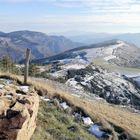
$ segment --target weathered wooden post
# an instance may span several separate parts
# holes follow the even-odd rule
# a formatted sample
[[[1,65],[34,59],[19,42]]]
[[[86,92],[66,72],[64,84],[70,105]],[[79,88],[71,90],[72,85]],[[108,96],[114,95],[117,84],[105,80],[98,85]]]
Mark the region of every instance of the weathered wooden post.
[[[29,63],[31,50],[28,48],[27,47],[26,54],[25,63],[24,76],[24,84],[27,84],[27,82],[29,71]]]

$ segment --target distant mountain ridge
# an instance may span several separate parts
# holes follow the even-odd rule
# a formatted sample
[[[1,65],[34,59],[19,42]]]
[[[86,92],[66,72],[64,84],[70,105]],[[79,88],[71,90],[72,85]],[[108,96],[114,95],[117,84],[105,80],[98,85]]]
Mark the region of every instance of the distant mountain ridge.
[[[113,33],[84,33],[82,34],[81,32],[81,35],[68,35],[66,36],[72,40],[72,41],[76,41],[86,44],[93,44],[109,40],[116,39],[125,41],[131,43],[135,44],[138,47],[140,47],[140,33],[121,33],[117,34]]]
[[[72,42],[72,41],[68,39],[63,36],[49,36],[45,34],[40,32],[26,31],[14,31],[16,32],[6,33],[0,32],[0,55],[1,57],[5,55],[7,55],[13,58],[13,60],[18,61],[23,59],[24,57],[24,53],[26,48],[30,48],[32,53],[32,58],[34,59],[52,56],[73,48],[83,45],[80,43]]]
[[[37,63],[49,63],[54,61],[69,62],[73,63],[77,62],[84,63],[89,63],[93,62],[94,59],[100,59],[108,63],[110,63],[115,64],[120,66],[135,67],[140,67],[140,48],[138,48],[134,45],[120,40],[111,40],[109,41],[108,41],[96,44],[80,47],[67,51],[58,55],[43,59],[35,61]]]

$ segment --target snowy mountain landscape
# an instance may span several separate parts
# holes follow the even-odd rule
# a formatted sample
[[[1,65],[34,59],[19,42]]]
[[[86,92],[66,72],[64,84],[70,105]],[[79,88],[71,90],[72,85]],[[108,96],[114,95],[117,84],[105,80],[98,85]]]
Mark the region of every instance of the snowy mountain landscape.
[[[0,140],[140,140],[140,0],[0,0]]]
[[[101,139],[106,140],[114,140],[112,139],[125,140],[134,139],[139,140],[139,126],[135,120],[135,118],[139,120],[140,108],[140,48],[131,43],[126,42],[122,40],[110,40],[95,44],[87,45],[75,46],[72,41],[65,39],[61,40],[59,36],[56,42],[57,37],[51,36],[49,37],[41,33],[25,31],[15,32],[9,34],[1,33],[1,52],[2,54],[0,64],[2,73],[0,73],[0,90],[3,94],[1,100],[4,100],[5,96],[12,101],[4,110],[8,111],[10,107],[12,111],[15,104],[11,105],[15,100],[14,96],[16,96],[17,103],[27,106],[27,115],[32,114],[27,104],[32,101],[32,99],[28,101],[25,97],[30,96],[30,90],[38,94],[39,96],[36,95],[36,101],[40,100],[39,110],[33,109],[33,115],[35,118],[31,115],[29,119],[33,120],[33,125],[38,124],[35,130],[35,126],[28,135],[28,139],[39,140],[43,137],[47,138],[52,137],[55,139],[70,138],[70,140],[81,140],[82,135],[85,140]],[[21,81],[23,74],[24,64],[18,63],[14,64],[12,60],[2,56],[10,56],[14,59],[19,57],[18,61],[24,59],[25,48],[30,44],[31,56],[32,60],[30,62],[29,66],[30,86],[24,85]],[[4,139],[9,138],[11,134],[14,140],[16,136],[20,138],[20,132],[25,129],[23,124],[19,131],[11,132],[11,128],[7,126],[8,132],[8,136],[2,124],[0,131],[4,134],[0,138]],[[46,51],[39,51],[42,44],[44,48],[46,43],[49,45],[46,47],[52,49],[52,44],[57,46],[62,43],[59,50],[59,52],[55,47],[53,52],[46,57]],[[10,76],[4,73],[7,69],[12,73],[17,74]],[[121,123],[122,117],[126,119],[129,115],[129,121]],[[16,114],[13,114],[14,119],[21,121]],[[131,129],[131,118],[134,118],[133,126]],[[12,94],[8,93],[8,88],[12,88]],[[5,117],[5,122],[9,121],[7,115]],[[39,42],[39,44],[34,45],[35,42]],[[67,41],[68,45],[63,46]],[[55,117],[50,118],[50,114]],[[62,131],[65,135],[60,135]],[[19,90],[18,86],[23,87]],[[72,42],[72,46],[68,43]],[[36,117],[38,121],[34,121]],[[97,110],[92,112],[93,109]],[[13,126],[14,122],[10,125]]]
[[[71,87],[80,92],[87,91],[92,97],[93,95],[99,98],[104,98],[107,102],[120,105],[126,105],[133,108],[139,110],[140,90],[139,91],[140,61],[140,49],[134,45],[123,41],[117,40],[113,40],[102,43],[81,47],[67,51],[58,55],[54,56],[48,58],[35,61],[33,62],[45,64],[52,65],[47,71],[49,75],[55,78],[62,78],[66,85]]]
[[[140,60],[139,62],[140,54],[140,49],[135,46],[135,45],[118,40],[110,40],[112,41],[107,41],[105,42],[87,46],[81,47],[67,51],[58,55],[47,58],[46,59],[38,60],[37,63],[49,63],[52,61],[63,61],[67,63],[68,62],[75,62],[75,61],[87,64],[92,62],[96,59],[100,59],[105,62],[115,64],[119,66],[136,67],[140,67]]]

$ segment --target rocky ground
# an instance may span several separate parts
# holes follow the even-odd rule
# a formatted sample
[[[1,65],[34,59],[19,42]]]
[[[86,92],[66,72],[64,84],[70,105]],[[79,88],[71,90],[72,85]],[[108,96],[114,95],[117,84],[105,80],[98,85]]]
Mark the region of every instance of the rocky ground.
[[[88,67],[79,71],[75,70],[69,70],[67,75],[68,79],[67,84],[77,87],[77,86],[80,88],[84,88],[84,89],[89,91],[94,94],[95,94],[104,99],[108,102],[110,103],[117,104],[126,105],[130,105],[139,110],[140,108],[140,91],[137,87],[127,80],[122,77],[121,75],[114,73],[110,73],[100,68],[99,68],[92,66],[93,67]]]
[[[30,140],[31,137],[36,127],[36,121],[35,121],[37,116],[39,104],[39,99],[37,94],[33,87],[29,86],[25,86],[18,83],[14,80],[12,80],[4,78],[0,78],[0,140]]]
[[[123,138],[127,138],[131,137],[124,129],[118,128],[112,124],[108,124],[108,127],[103,125],[101,122],[93,120],[82,108],[77,107],[70,104],[64,99],[60,97],[50,97],[44,96],[40,97],[40,108],[39,105],[39,98],[36,92],[32,86],[26,86],[14,80],[9,79],[5,78],[0,78],[0,95],[1,93],[0,102],[0,140],[20,140],[24,139],[28,140],[32,139],[33,140],[46,140],[44,139],[50,140],[55,139],[60,140],[64,139],[75,140],[95,140],[99,139],[110,140],[115,137],[120,139]],[[39,106],[39,112],[37,111]],[[36,121],[37,123],[37,129],[36,126]],[[117,129],[119,129],[120,133]],[[35,134],[34,132],[35,129]]]
[[[104,119],[106,123],[105,124],[101,126],[105,128],[105,130],[111,127],[113,131],[110,132],[113,132],[115,128],[115,135],[119,133],[119,135],[124,133],[128,135],[122,136],[120,137],[124,137],[131,140],[132,139],[139,139],[139,129],[140,131],[139,122],[139,114],[137,113],[133,113],[126,109],[112,104],[108,104],[108,103],[97,100],[95,100],[100,98],[98,98],[90,96],[90,93],[88,96],[84,96],[84,95],[89,92],[81,92],[81,90],[74,89],[73,87],[49,80],[40,78],[31,78],[31,81],[41,89],[45,89],[43,91],[47,88],[47,95],[49,95],[44,97],[46,98],[41,98],[45,103],[41,103],[39,117],[39,123],[42,119],[43,124],[38,123],[39,125],[35,134],[34,139],[40,137],[41,137],[42,132],[44,134],[42,139],[45,137],[56,139],[56,135],[58,139],[64,137],[68,138],[70,133],[68,132],[67,128],[71,126],[73,124],[69,123],[64,126],[65,130],[65,132],[59,131],[62,129],[61,124],[65,125],[63,124],[65,123],[56,122],[61,119],[61,114],[62,116],[67,114],[72,120],[73,120],[73,113],[74,115],[73,109],[76,108],[81,111],[84,118],[86,113],[86,117],[90,117],[93,123],[95,124],[101,122],[105,122],[101,120]],[[77,136],[78,131],[74,132],[73,136]],[[49,132],[46,133],[46,130],[52,128]],[[52,122],[51,126],[47,124],[51,121]],[[45,126],[42,131],[42,126],[44,123]],[[86,126],[85,129],[87,132],[89,127],[89,125],[88,128]],[[55,98],[50,98],[50,95],[54,97]],[[64,107],[64,110],[62,106],[61,106],[63,103]],[[83,125],[80,125],[80,129],[83,126]],[[68,110],[66,109],[65,111],[65,107],[67,108],[68,106]],[[116,136],[112,138],[118,139],[116,137]],[[107,127],[106,122],[107,124],[110,123]],[[93,92],[92,95],[94,95]],[[93,138],[92,135],[91,138]],[[57,105],[57,110],[56,108]],[[40,111],[43,110],[45,111]],[[83,124],[83,120],[82,123]]]
[[[140,110],[140,90],[136,83],[132,81],[131,78],[127,78],[127,77],[118,73],[113,72],[109,72],[109,71],[99,66],[96,66],[92,64],[93,65],[86,66],[85,68],[83,67],[76,68],[72,67],[68,68],[63,68],[64,66],[61,67],[62,69],[50,74],[54,77],[61,78],[65,79],[65,83],[68,87],[72,87],[73,91],[75,90],[78,93],[84,96],[89,96],[87,97],[92,98],[96,97],[96,99],[104,99],[109,103],[113,104],[126,106],[131,108],[135,108],[136,110]]]
[[[110,73],[103,68],[92,65],[87,67],[78,69],[67,69],[64,76],[62,77],[66,79],[66,84],[56,82],[45,79],[37,78],[33,78],[29,79],[30,83],[36,87],[36,91],[32,86],[26,86],[14,80],[7,79],[4,77],[0,79],[0,91],[1,95],[0,100],[1,107],[0,124],[0,139],[5,140],[20,140],[25,139],[29,140],[30,138],[33,140],[57,140],[55,139],[62,140],[62,139],[69,140],[87,140],[93,139],[114,140],[129,140],[133,139],[138,140],[137,135],[140,133],[132,133],[126,128],[127,126],[116,125],[111,119],[115,114],[110,113],[109,114],[113,114],[107,119],[103,119],[103,115],[95,116],[99,112],[105,114],[105,118],[108,114],[97,109],[96,105],[91,106],[94,113],[93,114],[89,111],[85,111],[90,109],[88,105],[84,103],[88,102],[95,103],[97,99],[101,99],[101,105],[99,100],[98,104],[100,109],[101,110],[103,109],[100,107],[109,106],[104,110],[112,108],[112,107],[107,104],[104,99],[110,103],[116,104],[120,104],[137,108],[136,105],[130,103],[136,99],[131,97],[137,97],[136,102],[139,97],[139,90],[130,82],[120,75],[115,73]],[[108,101],[105,97],[99,96],[101,92],[105,94],[107,91],[100,91],[100,86],[104,87],[108,85],[111,86],[110,90],[110,94],[116,93],[116,96],[121,97],[119,94],[119,87],[122,91],[127,90],[131,95],[130,102],[123,102],[120,97],[120,103],[112,102]],[[116,115],[120,116],[122,122],[124,116],[130,120],[135,118],[133,113],[129,116],[125,109],[126,114],[121,111],[121,109],[114,107]],[[94,88],[88,88],[91,83],[96,81],[97,83]],[[39,113],[38,111],[39,97],[38,99],[37,93],[41,95],[40,100]],[[52,93],[51,89],[49,89],[50,81],[52,85],[53,84],[52,88],[55,93]],[[69,93],[66,97],[62,97],[64,96],[62,91],[67,91],[66,94]],[[132,122],[128,122],[125,124],[135,124],[136,122],[133,119]],[[126,92],[122,92],[126,99],[127,95]],[[109,100],[115,100],[115,95]],[[95,94],[93,89],[96,89],[97,94]],[[59,97],[55,92],[60,93]],[[139,120],[137,113],[136,119]],[[111,91],[111,88],[116,89]],[[138,126],[133,127],[138,129]],[[45,91],[44,88],[48,90],[49,91]],[[76,99],[77,103],[78,104],[73,100]],[[69,95],[68,99],[65,98]],[[84,104],[81,104],[81,100]],[[37,127],[35,126],[37,121]],[[35,133],[33,135],[34,129]],[[115,86],[110,85],[112,84]]]

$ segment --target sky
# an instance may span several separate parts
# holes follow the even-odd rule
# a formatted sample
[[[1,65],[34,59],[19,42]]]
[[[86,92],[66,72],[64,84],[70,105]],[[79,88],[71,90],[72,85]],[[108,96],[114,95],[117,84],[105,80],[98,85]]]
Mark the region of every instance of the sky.
[[[40,31],[46,33],[53,33],[82,32],[97,32],[120,33],[129,33],[140,32],[140,0],[0,0],[0,31],[7,32],[15,31],[20,30],[27,30]]]

